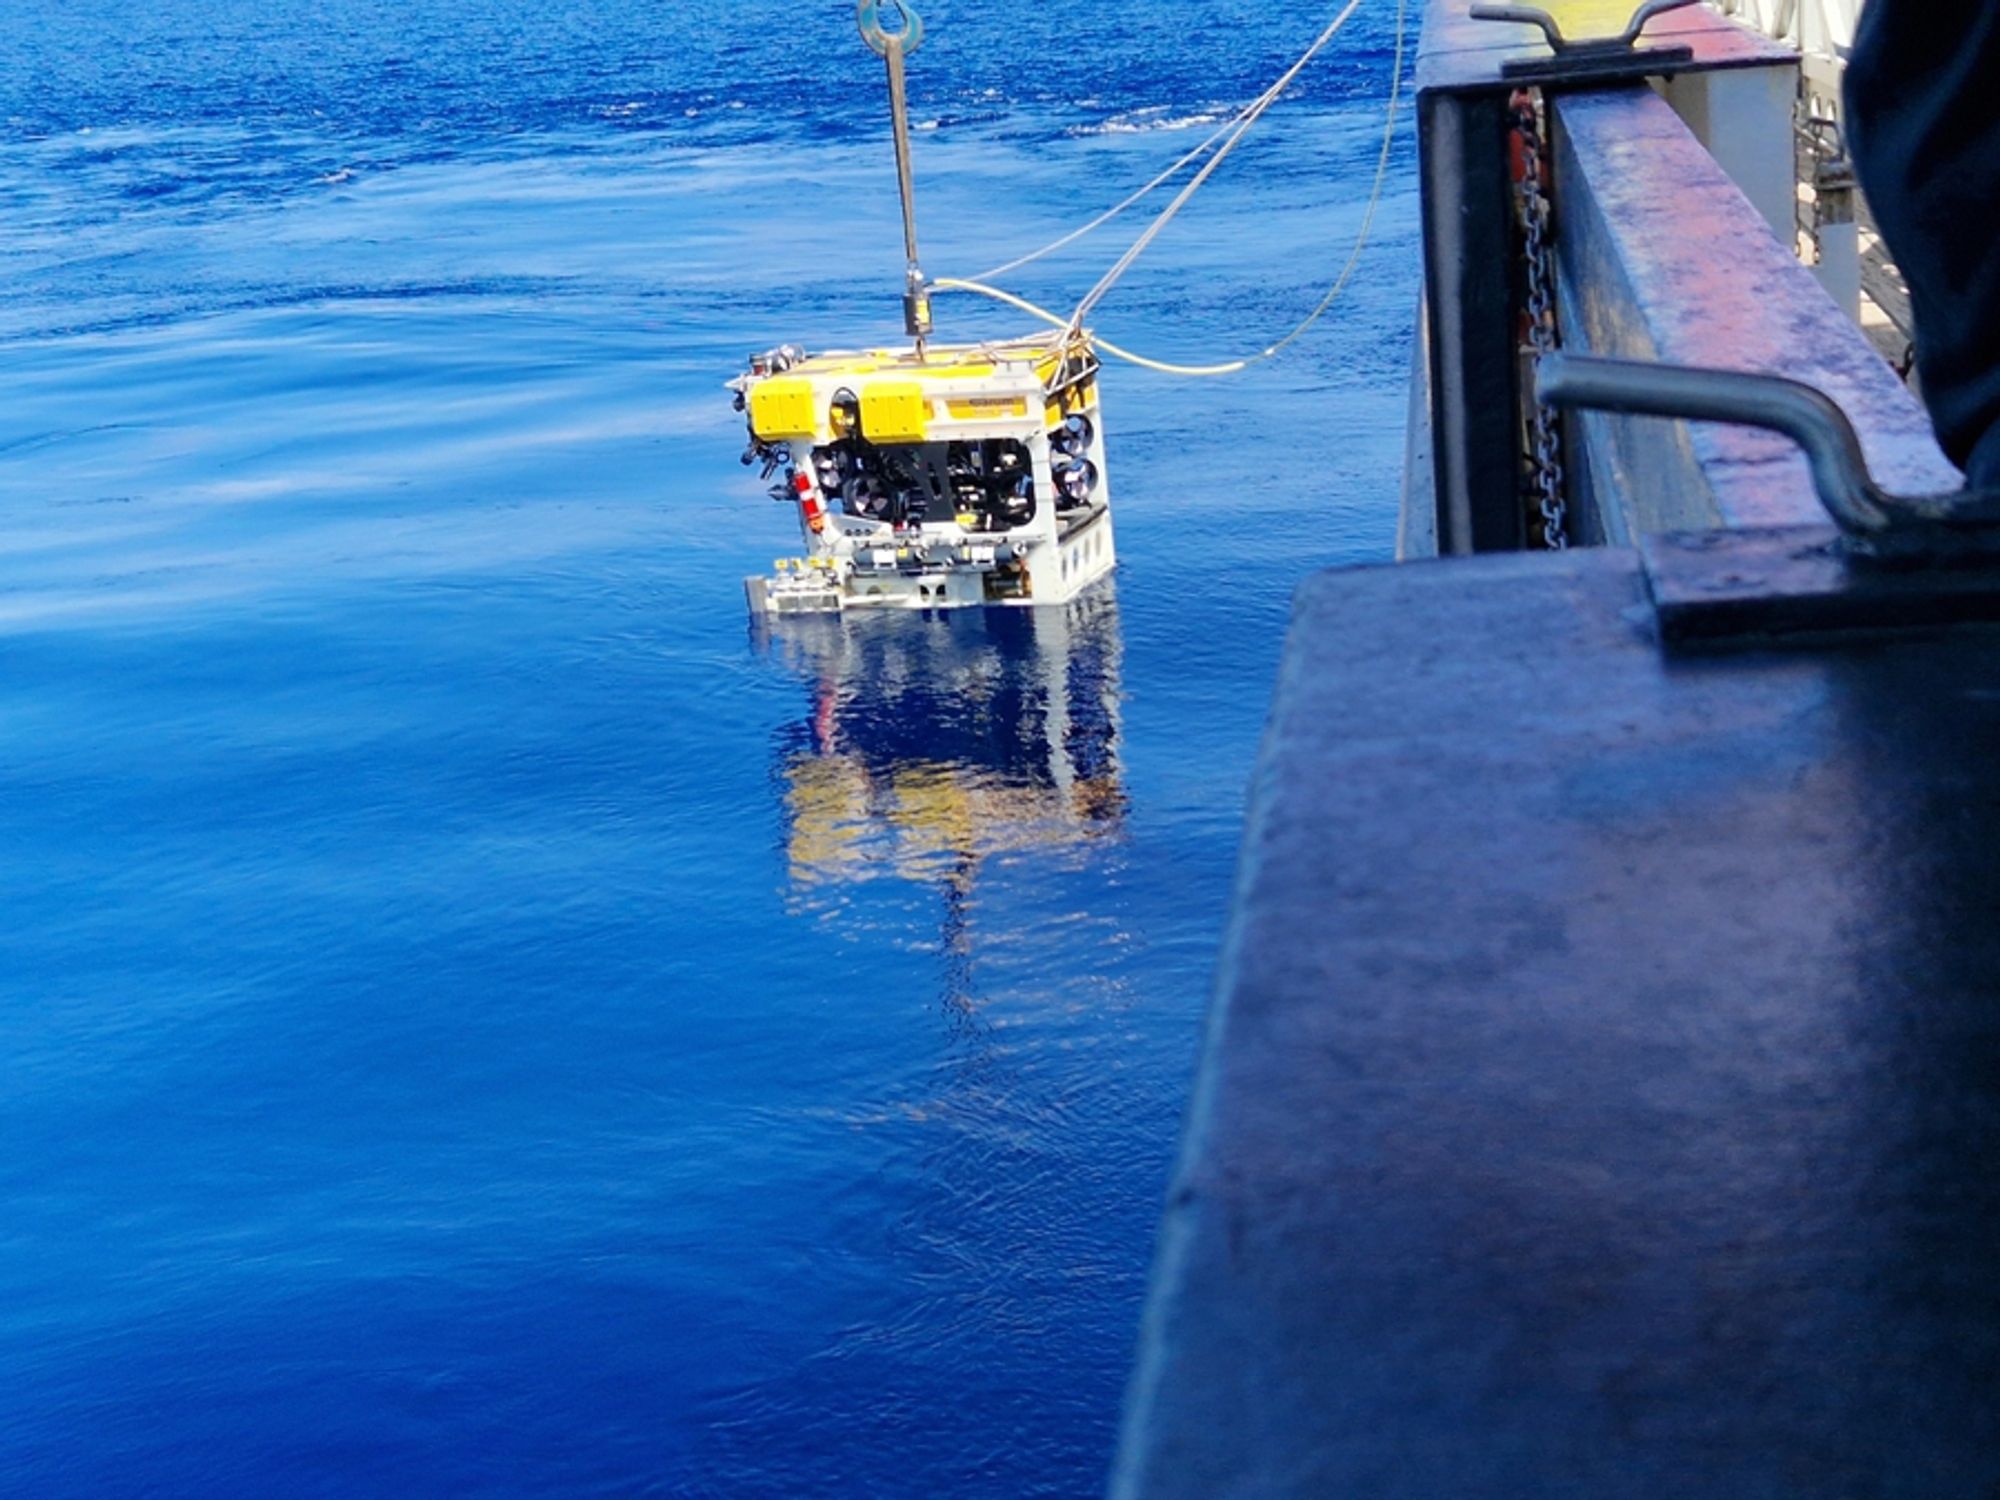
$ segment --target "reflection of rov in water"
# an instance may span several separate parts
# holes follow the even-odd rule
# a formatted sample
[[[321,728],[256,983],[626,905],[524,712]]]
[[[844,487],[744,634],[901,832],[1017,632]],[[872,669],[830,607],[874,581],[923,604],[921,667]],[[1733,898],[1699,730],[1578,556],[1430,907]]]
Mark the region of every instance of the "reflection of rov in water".
[[[952,348],[808,357],[790,346],[762,356],[733,384],[752,431],[746,462],[762,462],[766,478],[783,472],[772,496],[796,505],[805,554],[780,561],[773,577],[746,580],[751,610],[760,614],[826,613],[864,607],[926,609],[988,604],[1061,604],[1112,570],[1115,559],[1098,400],[1098,361],[1087,335],[1066,332],[1045,338]]]
[[[790,875],[799,887],[854,883],[887,874],[924,884],[941,881],[953,898],[967,895],[979,865],[994,854],[1076,847],[1121,829],[1126,805],[1118,756],[1120,645],[1114,596],[1101,589],[1064,609],[992,612],[793,627],[770,637],[772,648],[814,684],[811,716],[786,735],[781,751]]]

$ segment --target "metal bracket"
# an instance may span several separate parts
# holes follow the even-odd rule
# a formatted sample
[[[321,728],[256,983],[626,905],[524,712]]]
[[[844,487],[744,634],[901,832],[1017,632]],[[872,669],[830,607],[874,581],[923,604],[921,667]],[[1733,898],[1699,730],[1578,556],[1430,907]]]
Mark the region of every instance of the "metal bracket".
[[[1643,539],[1641,551],[1662,637],[1669,644],[2000,620],[2000,492],[1966,490],[1927,496],[1902,496],[1886,491],[1872,479],[1856,430],[1838,405],[1814,387],[1779,377],[1553,353],[1538,364],[1537,398],[1553,406],[1745,425],[1782,433],[1804,449],[1818,497],[1836,524],[1830,527],[1731,529]]]
[[[1875,634],[2000,621],[2000,569],[1991,565],[1896,569],[1859,565],[1834,526],[1729,529],[1645,536],[1638,547],[1657,632],[1664,646],[1681,649],[1762,646],[1834,635]]]
[[[1467,12],[1473,20],[1532,25],[1541,30],[1554,57],[1514,59],[1502,64],[1502,76],[1548,82],[1628,69],[1636,58],[1669,65],[1691,61],[1694,50],[1685,44],[1667,44],[1642,48],[1637,45],[1646,26],[1659,15],[1695,4],[1699,0],[1644,0],[1622,32],[1613,37],[1567,39],[1554,17],[1538,7],[1521,4],[1475,4]]]

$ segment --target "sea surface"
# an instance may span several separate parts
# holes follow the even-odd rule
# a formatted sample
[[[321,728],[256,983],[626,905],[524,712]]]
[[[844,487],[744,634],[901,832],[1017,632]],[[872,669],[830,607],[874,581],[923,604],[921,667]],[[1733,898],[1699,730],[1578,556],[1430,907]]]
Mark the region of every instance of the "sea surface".
[[[0,40],[0,1494],[26,1496],[1088,1496],[1102,1486],[1230,888],[1242,810],[1293,588],[1310,569],[1387,557],[1394,529],[1417,232],[1407,131],[1350,292],[1287,356],[1227,381],[1184,381],[1115,366],[1103,382],[1122,567],[1077,609],[749,627],[739,581],[797,546],[789,511],[764,499],[722,384],[756,348],[866,344],[898,335],[901,243],[879,76],[843,0],[689,6],[621,0],[10,0]],[[934,274],[972,274],[1076,226],[1146,179],[1279,73],[1327,17],[1245,0],[935,0],[912,72],[925,259]],[[1154,356],[1205,362],[1259,348],[1312,307],[1353,244],[1382,129],[1396,10],[1374,0],[1099,311],[1102,332]],[[1137,213],[1006,283],[1037,300],[1072,301],[1144,222]],[[943,335],[1019,332],[1007,310],[941,298]]]

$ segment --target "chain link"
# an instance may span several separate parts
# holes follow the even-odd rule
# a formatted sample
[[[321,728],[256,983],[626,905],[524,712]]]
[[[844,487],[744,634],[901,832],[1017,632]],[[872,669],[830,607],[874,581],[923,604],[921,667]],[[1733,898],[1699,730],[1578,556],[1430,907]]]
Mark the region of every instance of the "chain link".
[[[1821,156],[1809,86],[1802,75],[1794,107],[1794,160],[1795,180],[1817,186]],[[1819,265],[1823,256],[1822,238],[1823,215],[1819,192],[1815,190],[1810,196],[1810,203],[1801,202],[1795,215],[1796,230],[1808,241],[1811,249],[1811,265]]]
[[[1515,97],[1514,121],[1521,145],[1523,170],[1516,188],[1516,210],[1524,241],[1529,349],[1536,362],[1558,348],[1552,244],[1552,215],[1546,180],[1546,157],[1539,104],[1534,95],[1523,92]],[[1532,496],[1538,508],[1544,544],[1551,550],[1567,549],[1565,482],[1559,418],[1549,406],[1531,400],[1528,418],[1532,465]]]

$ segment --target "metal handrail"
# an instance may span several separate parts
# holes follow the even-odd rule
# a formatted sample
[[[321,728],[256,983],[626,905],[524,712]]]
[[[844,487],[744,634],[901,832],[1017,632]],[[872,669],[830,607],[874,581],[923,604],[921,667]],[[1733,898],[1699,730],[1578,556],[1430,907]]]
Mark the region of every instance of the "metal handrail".
[[[1975,531],[1980,551],[2000,550],[2000,493],[1963,490],[1926,496],[1900,496],[1884,490],[1872,477],[1856,430],[1842,409],[1818,389],[1783,377],[1559,353],[1542,358],[1535,373],[1537,398],[1552,406],[1744,425],[1782,433],[1804,449],[1818,497],[1840,529],[1863,551],[1907,557],[1931,551],[1963,551]]]
[[[1552,51],[1560,56],[1569,52],[1631,51],[1648,24],[1659,15],[1696,4],[1700,0],[1645,0],[1633,14],[1624,31],[1613,37],[1567,39],[1553,16],[1538,7],[1519,4],[1475,4],[1467,13],[1474,20],[1510,22],[1536,26],[1542,31]]]

